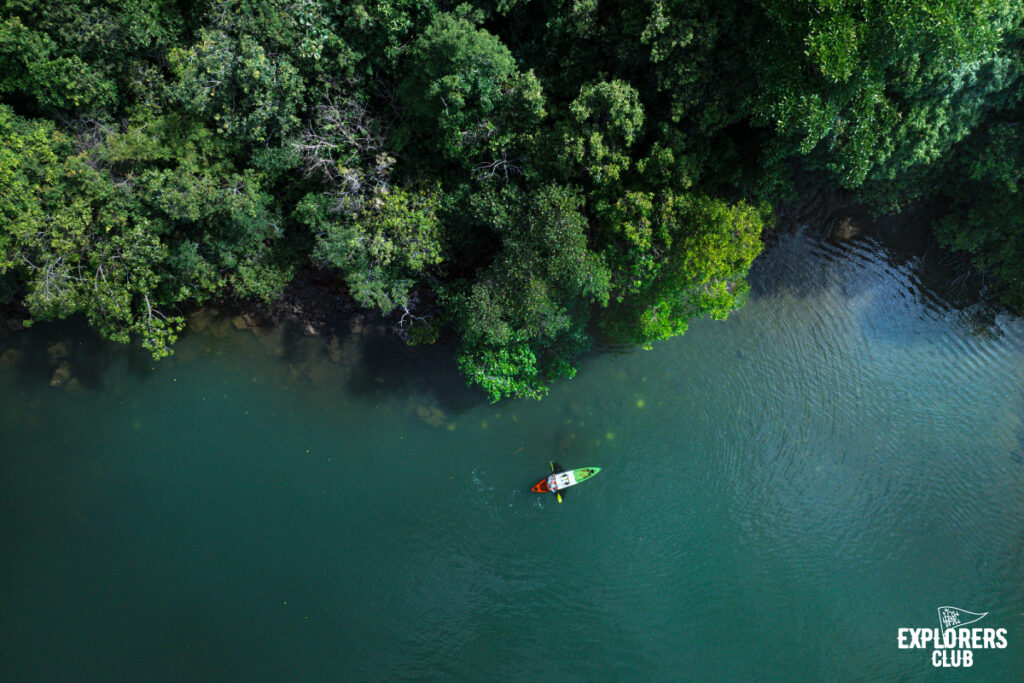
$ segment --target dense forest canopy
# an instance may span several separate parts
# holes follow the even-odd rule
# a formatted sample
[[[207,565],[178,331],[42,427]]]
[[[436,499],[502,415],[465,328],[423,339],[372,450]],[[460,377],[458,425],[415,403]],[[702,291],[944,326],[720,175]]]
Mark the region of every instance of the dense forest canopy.
[[[1017,0],[631,0],[365,1],[289,0],[0,0],[0,303],[22,303],[36,321],[81,314],[111,340],[138,339],[158,357],[169,353],[188,309],[218,295],[274,301],[298,271],[316,266],[336,274],[360,306],[400,314],[410,341],[431,340],[444,327],[459,336],[458,367],[493,398],[542,395],[551,380],[570,375],[595,333],[644,345],[682,333],[696,316],[723,317],[743,302],[746,275],[777,203],[792,196],[794,169],[804,169],[886,210],[926,197],[944,209],[936,235],[993,276],[1008,303],[1024,311],[1024,210],[1019,193],[1024,171],[1022,4]]]

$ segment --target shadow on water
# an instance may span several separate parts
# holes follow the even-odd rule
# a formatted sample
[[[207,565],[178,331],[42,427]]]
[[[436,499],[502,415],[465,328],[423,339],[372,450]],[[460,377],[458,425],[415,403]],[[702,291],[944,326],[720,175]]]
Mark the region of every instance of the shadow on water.
[[[752,303],[764,298],[784,297],[801,300],[823,326],[855,324],[865,339],[927,338],[952,324],[966,336],[965,347],[972,359],[979,350],[976,345],[1003,336],[1007,310],[985,286],[983,278],[962,256],[948,252],[937,243],[929,227],[932,217],[927,207],[912,208],[899,215],[875,217],[864,207],[847,201],[821,206],[809,216],[781,215],[778,229],[767,237],[764,252],[754,263],[749,276]]]
[[[354,394],[363,396],[380,395],[430,395],[440,403],[447,412],[464,413],[486,403],[481,394],[466,387],[455,366],[454,346],[443,343],[428,345],[410,346],[384,328],[363,339],[364,347],[360,363],[351,368],[347,385]]]
[[[291,322],[271,327],[250,326],[237,315],[213,308],[198,315],[193,314],[169,358],[158,360],[136,343],[125,345],[104,340],[78,315],[62,321],[41,322],[21,331],[0,331],[0,369],[10,374],[21,387],[49,386],[70,393],[102,390],[113,368],[142,380],[176,366],[200,363],[219,355],[235,353],[247,346],[249,355],[266,359],[259,364],[269,372],[282,374],[293,387],[319,390],[335,385],[359,399],[384,402],[395,396],[410,397],[412,410],[427,411],[419,417],[436,427],[449,415],[462,414],[487,403],[482,393],[467,386],[455,367],[453,345],[442,343],[412,347],[397,337],[384,317],[362,314],[340,320],[322,334],[312,335]]]
[[[214,310],[197,320],[190,334],[226,338],[230,335],[254,336],[279,367],[287,369],[289,380],[296,385],[305,383],[314,388],[336,385],[344,388],[348,395],[371,401],[384,401],[393,396],[424,398],[421,404],[446,413],[464,413],[486,402],[480,392],[469,389],[457,371],[454,360],[454,348],[451,344],[409,345],[395,334],[391,322],[377,314],[362,312],[335,320],[315,335],[302,324],[287,323],[267,328],[249,324],[239,316]],[[424,420],[431,422],[437,415],[427,415]]]
[[[108,370],[116,364],[122,364],[132,375],[143,378],[154,374],[154,361],[147,351],[136,345],[123,345],[109,342],[89,327],[83,317],[74,316],[66,320],[38,323],[27,329],[0,337],[0,354],[7,353],[8,365],[13,366],[15,379],[23,386],[46,384],[71,391],[103,389]]]

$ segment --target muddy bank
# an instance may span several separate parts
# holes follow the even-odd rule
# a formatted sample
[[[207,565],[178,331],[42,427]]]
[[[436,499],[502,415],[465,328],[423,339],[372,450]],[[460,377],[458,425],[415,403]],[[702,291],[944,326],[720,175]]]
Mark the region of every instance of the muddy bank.
[[[186,317],[185,334],[196,333],[225,336],[229,329],[251,330],[258,334],[271,328],[282,327],[293,333],[309,336],[343,335],[348,332],[359,334],[371,329],[377,335],[390,333],[405,340],[412,334],[419,342],[437,340],[440,335],[440,329],[432,329],[431,334],[423,335],[421,330],[415,330],[410,315],[403,318],[402,313],[387,315],[360,307],[349,294],[344,282],[327,271],[310,269],[299,272],[277,300],[269,303],[229,296],[217,297],[201,305],[185,306],[172,312]],[[26,308],[18,304],[0,305],[0,351],[14,345],[13,337],[25,329],[30,316]],[[430,327],[429,322],[439,313],[432,297],[426,293],[414,293],[415,314],[428,322],[417,322],[417,327]]]
[[[366,315],[351,297],[342,281],[327,271],[319,270],[305,270],[299,272],[286,288],[279,299],[271,303],[227,297],[219,297],[212,300],[207,305],[189,311],[189,318],[194,317],[199,310],[210,308],[230,316],[236,328],[286,325],[294,327],[310,335],[323,334],[347,319],[359,314]]]
[[[343,281],[326,270],[305,270],[297,274],[278,300],[270,303],[229,297],[215,298],[205,305],[188,312],[189,327],[203,326],[204,311],[209,310],[215,319],[229,318],[234,329],[255,329],[282,326],[307,336],[327,336],[352,331],[360,335],[367,329],[379,334],[390,333],[402,339],[419,343],[437,341],[441,336],[441,330],[437,321],[439,310],[431,292],[414,292],[410,297],[409,312],[400,310],[386,314],[361,307],[350,295]]]

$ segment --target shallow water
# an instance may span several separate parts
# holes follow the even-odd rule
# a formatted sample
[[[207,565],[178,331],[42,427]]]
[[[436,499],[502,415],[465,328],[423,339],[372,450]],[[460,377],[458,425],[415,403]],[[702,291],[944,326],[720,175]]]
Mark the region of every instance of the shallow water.
[[[643,352],[606,347],[588,356],[576,380],[557,385],[545,401],[486,404],[459,380],[448,348],[403,349],[375,334],[342,336],[333,361],[321,340],[250,332],[185,336],[173,361],[153,364],[140,353],[100,343],[74,324],[41,326],[7,339],[24,350],[17,363],[0,368],[0,680],[330,680],[395,678],[651,680],[917,680],[932,676],[931,651],[897,649],[899,627],[935,627],[940,604],[989,613],[978,625],[1008,629],[1008,649],[974,651],[974,666],[952,677],[1024,681],[1024,321],[1005,314],[949,307],[947,296],[925,287],[927,262],[898,254],[868,236],[837,244],[800,232],[775,238],[752,272],[752,300],[726,322],[698,321],[684,337]],[[529,492],[553,458],[570,467],[600,465],[601,475],[568,493],[564,505]],[[48,344],[66,339],[77,386],[52,388]]]

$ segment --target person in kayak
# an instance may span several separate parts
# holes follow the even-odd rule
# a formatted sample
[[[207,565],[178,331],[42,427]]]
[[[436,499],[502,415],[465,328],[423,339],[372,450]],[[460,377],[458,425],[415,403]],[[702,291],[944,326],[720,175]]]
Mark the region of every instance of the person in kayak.
[[[558,484],[557,474],[553,474],[548,477],[547,483],[549,490],[553,493],[559,490]]]

